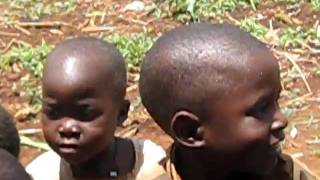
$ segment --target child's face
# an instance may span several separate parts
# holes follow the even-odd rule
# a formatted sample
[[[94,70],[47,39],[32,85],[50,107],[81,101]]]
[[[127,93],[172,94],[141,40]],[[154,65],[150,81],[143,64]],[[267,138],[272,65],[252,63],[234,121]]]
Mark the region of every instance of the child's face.
[[[83,71],[79,70],[74,72],[48,74],[43,81],[43,93],[44,97],[42,122],[44,135],[51,148],[67,161],[72,164],[84,162],[89,159],[108,148],[112,142],[116,125],[120,115],[121,107],[113,103],[110,90],[104,82],[100,82],[99,74],[91,71]]]
[[[223,152],[226,156],[234,160],[234,170],[244,172],[266,173],[270,171],[277,162],[277,159],[280,152],[280,142],[284,139],[284,135],[282,131],[287,125],[287,120],[281,113],[279,109],[278,102],[279,95],[281,88],[279,77],[278,66],[274,63],[270,63],[271,60],[276,62],[275,57],[264,56],[262,62],[254,64],[249,68],[251,71],[243,72],[243,76],[247,76],[247,79],[240,82],[236,82],[232,90],[217,101],[212,100],[208,107],[209,119],[204,126],[204,139],[208,147],[216,152]]]

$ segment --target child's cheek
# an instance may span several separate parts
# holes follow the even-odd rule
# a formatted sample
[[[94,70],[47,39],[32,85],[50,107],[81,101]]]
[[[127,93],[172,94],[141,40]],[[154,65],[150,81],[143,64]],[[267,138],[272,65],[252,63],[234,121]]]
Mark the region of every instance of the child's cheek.
[[[265,144],[269,143],[270,133],[270,125],[268,122],[259,120],[253,117],[245,117],[242,122],[239,129],[239,137],[242,137],[242,140],[239,141],[241,141],[245,144],[249,146],[256,143],[267,143]]]

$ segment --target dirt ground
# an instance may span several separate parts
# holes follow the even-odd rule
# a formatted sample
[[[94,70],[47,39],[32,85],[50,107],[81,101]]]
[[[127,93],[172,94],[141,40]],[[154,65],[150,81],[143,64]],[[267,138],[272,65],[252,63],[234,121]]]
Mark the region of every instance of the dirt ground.
[[[25,27],[29,33],[24,32],[11,25],[3,25],[0,21],[0,31],[12,33],[9,37],[0,35],[0,48],[4,50],[17,45],[21,41],[35,46],[40,44],[43,39],[50,44],[55,44],[60,42],[65,38],[70,37],[87,35],[100,37],[104,34],[110,34],[115,33],[126,34],[134,32],[143,32],[143,27],[148,29],[154,36],[158,36],[162,33],[182,24],[167,17],[164,17],[159,19],[145,11],[137,12],[128,11],[124,12],[123,7],[132,1],[124,0],[120,1],[112,0],[105,0],[93,7],[92,1],[88,0],[80,3],[75,11],[67,15],[55,15],[41,18],[41,22],[51,22],[55,21],[59,25],[51,25],[38,27],[30,26]],[[304,100],[304,104],[300,107],[295,115],[289,118],[290,122],[290,128],[294,125],[298,132],[297,137],[293,138],[289,135],[291,131],[289,127],[286,139],[283,145],[284,151],[298,158],[308,166],[313,171],[320,175],[320,114],[319,110],[320,96],[320,77],[311,76],[307,76],[307,81],[311,88],[312,94],[300,98]],[[118,127],[117,134],[123,136],[141,138],[148,138],[160,144],[165,148],[169,147],[172,140],[164,134],[152,120],[141,105],[136,81],[132,81],[128,90],[128,97],[132,103],[136,105],[135,110],[130,112],[129,118],[123,127]],[[0,102],[13,114],[28,104],[27,99],[21,94],[22,90],[12,91],[12,87],[27,73],[22,67],[14,66],[8,70],[1,72],[0,91]],[[288,26],[288,22],[282,19],[275,19],[273,15],[283,11],[295,11],[283,5],[278,6],[270,4],[269,5],[259,6],[257,13],[247,9],[239,9],[230,13],[235,19],[241,19],[250,16],[254,16],[258,13],[268,16],[261,23],[267,25],[272,18],[274,27]],[[320,18],[320,12],[314,12],[307,6],[303,6],[300,13],[294,18],[306,26],[312,27]],[[19,130],[34,128],[40,129],[40,115],[36,115],[17,119],[17,126]],[[40,150],[24,146],[23,145],[20,157],[21,162],[25,165],[29,163],[32,159],[41,153]],[[103,25],[113,27],[114,30],[105,32],[83,31],[84,27],[90,27],[95,25]],[[108,13],[103,17],[86,17],[85,14],[94,10],[100,10]],[[301,94],[306,93],[302,80],[298,79],[291,87],[293,89],[297,87],[304,89]],[[285,92],[291,89],[285,89],[280,100],[282,107],[291,100],[285,97]],[[28,136],[36,140],[43,140],[41,133]],[[135,73],[131,73],[129,79],[138,75]],[[20,22],[30,21],[26,19],[19,19]],[[7,7],[0,6],[0,11]],[[146,6],[151,1],[145,1]],[[318,62],[320,57],[314,57]]]

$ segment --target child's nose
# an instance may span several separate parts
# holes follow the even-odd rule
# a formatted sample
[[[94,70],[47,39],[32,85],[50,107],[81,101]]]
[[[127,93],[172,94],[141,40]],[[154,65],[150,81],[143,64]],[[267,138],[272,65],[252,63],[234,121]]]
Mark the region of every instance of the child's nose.
[[[287,127],[288,123],[288,121],[284,114],[280,112],[282,111],[278,110],[275,114],[274,116],[274,120],[271,126],[271,129],[274,130],[282,130]]]
[[[61,137],[64,138],[68,138],[68,139],[72,138],[79,139],[80,137],[80,128],[76,121],[72,120],[65,120],[63,124],[60,126],[58,130]]]

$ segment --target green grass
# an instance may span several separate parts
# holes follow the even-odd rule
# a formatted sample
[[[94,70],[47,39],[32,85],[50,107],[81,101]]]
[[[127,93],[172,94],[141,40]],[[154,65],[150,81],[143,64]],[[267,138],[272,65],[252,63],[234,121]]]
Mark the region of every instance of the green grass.
[[[21,63],[30,73],[36,77],[41,77],[42,75],[43,66],[43,62],[46,57],[53,47],[49,45],[44,41],[41,42],[43,43],[39,46],[34,48],[24,45],[23,45],[19,47],[14,47],[4,54],[1,55],[0,60],[0,70],[3,70],[15,63]]]
[[[309,1],[313,8],[318,9],[320,9],[320,0],[309,0]]]
[[[281,2],[287,4],[292,4],[290,5],[295,4],[296,4],[302,1],[300,0],[272,0],[275,2]]]
[[[279,29],[281,30],[277,33],[277,38],[278,36],[279,40],[276,45],[283,48],[300,48],[307,44],[311,46],[320,46],[320,28],[313,28],[293,27],[286,27],[286,28]],[[266,36],[270,30],[266,27],[255,21],[254,19],[250,18],[246,18],[240,22],[240,28],[241,28],[246,31],[249,32],[254,36],[261,40],[267,38]]]
[[[224,12],[229,12],[241,7],[244,8],[250,7],[252,10],[257,11],[257,6],[261,3],[267,2],[282,3],[288,5],[292,5],[297,4],[303,2],[308,3],[315,9],[320,9],[320,0],[269,0],[265,1],[259,0],[157,0],[156,3],[157,7],[158,7],[156,12],[159,13],[159,9],[161,9],[163,13],[181,22],[195,22],[206,21],[212,19],[223,19]]]
[[[152,37],[146,33],[134,33],[136,34],[126,35],[117,35],[107,36],[103,39],[109,42],[114,43],[126,60],[127,65],[129,69],[133,68],[137,68],[139,67],[141,63],[143,58],[148,50],[150,49],[153,44],[155,40],[156,39]]]
[[[36,47],[35,48],[23,45],[19,47],[14,47],[4,54],[0,55],[0,71],[4,71],[8,68],[15,63],[23,64],[23,67],[30,72],[19,81],[20,85],[23,87],[25,94],[29,101],[30,109],[34,114],[40,111],[42,95],[41,94],[41,88],[38,83],[42,75],[43,66],[43,62],[46,57],[51,50],[53,46],[49,45],[43,40],[41,45]]]
[[[48,16],[58,14],[64,14],[69,13],[69,12],[74,10],[77,6],[77,0],[56,1],[46,0],[11,0],[13,1],[7,0],[3,0],[0,4],[1,6],[5,7],[4,11],[0,12],[0,20],[7,21],[14,20],[22,18],[24,18],[32,20],[38,20],[42,17],[44,16]]]
[[[256,22],[254,19],[250,18],[245,18],[247,19],[242,20],[240,24],[240,28],[241,28],[246,31],[251,33],[251,34],[259,39],[262,38],[264,38],[267,33],[268,33],[269,29],[262,25]]]
[[[201,21],[205,21],[211,18],[219,17],[223,16],[225,12],[233,10],[240,6],[242,7],[247,6],[251,6],[255,11],[256,5],[260,3],[260,0],[167,0],[159,2],[158,0],[158,5],[164,6],[163,12],[176,19],[183,22],[191,21],[196,22]]]

